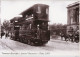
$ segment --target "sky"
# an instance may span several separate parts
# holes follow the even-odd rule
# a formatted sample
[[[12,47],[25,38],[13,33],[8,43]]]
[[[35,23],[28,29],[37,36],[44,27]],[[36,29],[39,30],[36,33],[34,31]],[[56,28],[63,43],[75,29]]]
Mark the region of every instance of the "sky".
[[[39,4],[37,3],[41,4],[45,4],[49,5],[49,24],[54,24],[54,23],[58,24],[59,23],[63,24],[67,24],[67,7],[68,5],[73,3],[78,1],[72,0],[73,1],[69,0],[64,0],[66,1],[62,0],[56,0],[58,1],[54,0],[34,0],[36,1],[30,0],[2,0],[1,3],[1,22],[2,24],[4,20],[9,20],[14,17],[17,16],[22,12],[35,4]]]

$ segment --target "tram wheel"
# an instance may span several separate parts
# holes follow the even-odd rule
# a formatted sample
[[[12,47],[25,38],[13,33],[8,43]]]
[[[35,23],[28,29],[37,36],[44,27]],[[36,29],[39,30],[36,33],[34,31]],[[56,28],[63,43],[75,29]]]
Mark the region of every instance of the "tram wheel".
[[[77,40],[74,42],[78,43],[80,41]]]
[[[34,43],[32,42],[29,44],[32,46],[34,46]]]

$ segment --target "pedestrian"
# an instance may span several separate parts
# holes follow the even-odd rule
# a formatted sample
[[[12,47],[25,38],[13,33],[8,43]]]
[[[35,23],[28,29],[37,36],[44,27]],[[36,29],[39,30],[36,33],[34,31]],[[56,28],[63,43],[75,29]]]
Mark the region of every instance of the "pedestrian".
[[[3,33],[1,33],[1,38],[2,40]]]
[[[61,38],[62,41],[64,37],[64,36],[65,35],[61,32],[60,34]]]
[[[5,37],[6,35],[6,39],[8,37],[8,33],[6,33]]]
[[[74,40],[77,44],[79,41],[79,32],[75,32]]]
[[[3,37],[5,33],[3,32],[1,32],[1,40],[2,38]]]

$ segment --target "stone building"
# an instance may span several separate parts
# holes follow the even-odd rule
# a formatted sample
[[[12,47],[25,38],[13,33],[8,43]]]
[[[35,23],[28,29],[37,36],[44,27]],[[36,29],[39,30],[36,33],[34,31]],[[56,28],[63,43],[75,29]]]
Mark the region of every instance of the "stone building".
[[[0,37],[1,37],[1,3],[0,3]],[[1,1],[0,1],[1,2]]]
[[[80,11],[79,6],[80,8],[80,2],[75,2],[75,3],[68,5],[67,10],[68,11],[67,16],[68,14],[67,23],[67,33],[70,31],[72,31],[72,33],[78,31],[79,31],[79,21]]]

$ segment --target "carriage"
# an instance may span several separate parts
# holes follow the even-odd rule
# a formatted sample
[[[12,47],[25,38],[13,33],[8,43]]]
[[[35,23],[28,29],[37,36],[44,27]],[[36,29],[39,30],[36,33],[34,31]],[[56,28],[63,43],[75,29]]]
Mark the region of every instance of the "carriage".
[[[61,38],[61,39],[65,38],[65,41],[69,41],[78,43],[79,41],[79,31],[74,31],[71,27],[66,34],[66,29],[65,32],[61,32],[61,36],[60,34]]]

